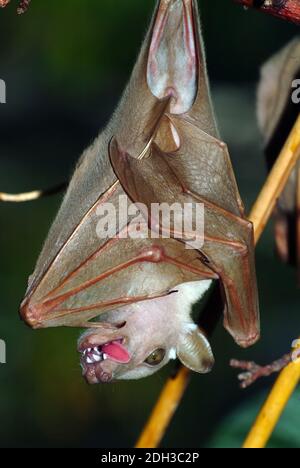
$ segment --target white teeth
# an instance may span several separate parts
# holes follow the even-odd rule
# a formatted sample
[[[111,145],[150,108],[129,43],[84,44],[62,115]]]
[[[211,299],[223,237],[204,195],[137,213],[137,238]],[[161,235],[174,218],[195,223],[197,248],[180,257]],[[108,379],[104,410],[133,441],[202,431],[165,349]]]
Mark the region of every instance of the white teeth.
[[[86,364],[92,364],[97,363],[103,360],[108,358],[108,356],[104,354],[100,351],[98,347],[94,347],[96,348],[86,348],[82,353],[85,359]]]

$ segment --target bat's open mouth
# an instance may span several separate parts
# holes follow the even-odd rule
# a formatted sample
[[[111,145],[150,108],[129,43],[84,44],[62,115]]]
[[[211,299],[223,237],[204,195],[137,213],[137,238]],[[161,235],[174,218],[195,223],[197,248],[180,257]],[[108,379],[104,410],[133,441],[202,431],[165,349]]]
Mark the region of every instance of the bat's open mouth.
[[[123,344],[123,338],[115,340],[99,345],[95,347],[84,347],[79,350],[81,352],[84,363],[88,365],[97,363],[105,360],[110,359],[118,363],[128,363],[130,360],[130,356],[128,352]]]
[[[126,364],[130,361],[131,357],[124,344],[124,339],[120,338],[100,344],[95,347],[95,344],[91,345],[86,341],[81,344],[78,350],[81,354],[81,363],[83,370],[83,375],[89,384],[93,384],[102,382],[104,383],[112,381],[113,377],[110,367],[106,369],[108,361],[111,363]]]

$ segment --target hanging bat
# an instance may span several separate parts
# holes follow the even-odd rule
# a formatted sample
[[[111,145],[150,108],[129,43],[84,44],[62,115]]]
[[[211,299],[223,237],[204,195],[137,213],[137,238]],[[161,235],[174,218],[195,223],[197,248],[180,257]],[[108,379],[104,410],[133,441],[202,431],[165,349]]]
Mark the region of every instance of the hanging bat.
[[[298,117],[300,109],[300,39],[296,38],[263,65],[257,96],[257,113],[259,125],[264,138],[265,151],[268,169],[271,170],[287,139]],[[280,258],[285,262],[297,266],[299,283],[300,280],[300,164],[298,164],[290,177],[283,193],[278,202],[274,212],[276,248]],[[295,358],[295,353],[288,353],[281,358],[265,366],[258,365],[254,362],[231,360],[231,366],[242,371],[238,377],[242,388],[247,388],[259,379],[279,372]]]
[[[269,60],[263,67],[258,92],[258,120],[263,135],[268,168],[270,170],[275,162],[296,121],[300,111],[300,39],[296,38],[282,50]],[[299,285],[300,283],[300,163],[298,163],[290,178],[286,187],[278,202],[274,213],[276,248],[279,255],[282,260],[297,267]]]
[[[151,374],[166,364],[170,359],[178,357],[184,365],[197,372],[207,373],[213,365],[213,354],[207,339],[191,318],[192,305],[199,300],[214,280],[220,282],[224,301],[224,325],[239,345],[247,347],[259,338],[258,296],[255,270],[253,225],[246,219],[226,145],[219,138],[210,98],[203,44],[200,29],[197,3],[193,0],[160,0],[158,4],[131,78],[119,105],[107,127],[81,157],[57,217],[51,229],[29,284],[21,310],[22,317],[33,328],[65,326],[88,328],[78,343],[84,377],[90,383],[107,382],[118,379],[140,378]],[[153,205],[173,207],[181,208],[186,218],[181,233],[174,212],[168,221],[152,210]],[[105,208],[122,220],[112,235],[106,235],[106,227],[102,224]],[[120,206],[120,200],[139,205],[139,215],[146,227],[129,217]],[[204,209],[205,225],[199,228],[194,216],[199,206]],[[113,223],[114,215],[106,217]]]

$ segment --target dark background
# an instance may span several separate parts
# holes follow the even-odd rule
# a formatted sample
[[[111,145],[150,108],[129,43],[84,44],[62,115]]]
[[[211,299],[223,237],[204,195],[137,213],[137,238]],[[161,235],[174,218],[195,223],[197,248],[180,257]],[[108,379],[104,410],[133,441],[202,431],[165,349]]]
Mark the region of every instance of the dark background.
[[[15,12],[17,2],[13,0],[8,8],[0,11],[0,77],[7,83],[7,105],[0,105],[0,191],[15,192],[51,186],[68,178],[76,160],[109,118],[127,81],[154,6],[154,1],[126,0],[34,0],[27,14],[19,18]],[[171,369],[144,381],[119,383],[109,386],[88,387],[82,380],[76,348],[77,330],[63,329],[31,331],[18,318],[18,306],[25,290],[27,278],[33,268],[50,224],[59,206],[60,196],[23,205],[0,204],[0,337],[7,342],[7,365],[0,365],[0,447],[125,447],[133,445]],[[271,380],[262,382],[245,392],[239,390],[235,372],[227,365],[231,357],[250,359],[268,362],[287,351],[291,343],[300,333],[299,298],[293,270],[281,264],[274,255],[271,225],[265,233],[257,251],[257,258],[262,318],[262,340],[255,348],[245,351],[238,349],[220,326],[212,341],[217,361],[213,374],[204,377],[195,375],[163,443],[165,447],[198,447],[227,445],[226,439],[234,429],[237,435],[229,443],[239,445],[247,431],[246,419],[253,420],[263,398],[260,392],[270,387]],[[261,64],[299,31],[296,27],[253,11],[246,12],[229,0],[201,0],[200,6],[214,101],[223,139],[228,143],[242,195],[249,209],[266,177],[261,140],[257,127],[255,112],[255,88]],[[300,446],[300,436],[296,430],[297,437],[285,443]],[[293,422],[289,419],[286,424],[291,428]],[[295,403],[299,410],[299,397]]]

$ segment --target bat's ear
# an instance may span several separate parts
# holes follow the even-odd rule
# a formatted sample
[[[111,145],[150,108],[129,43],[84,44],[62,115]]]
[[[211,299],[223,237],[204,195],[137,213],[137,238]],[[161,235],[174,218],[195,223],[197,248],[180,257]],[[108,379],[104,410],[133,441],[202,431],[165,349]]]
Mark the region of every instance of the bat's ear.
[[[197,42],[193,6],[193,0],[160,0],[154,24],[149,51],[147,69],[147,79],[148,85],[153,95],[160,99],[169,97],[173,97],[170,108],[172,114],[182,114],[190,110],[194,102],[197,95]]]
[[[182,364],[193,371],[203,374],[210,372],[214,364],[214,357],[209,343],[207,339],[203,334],[199,328],[195,326],[190,330],[186,333],[182,334],[179,343],[177,347],[177,355]]]

